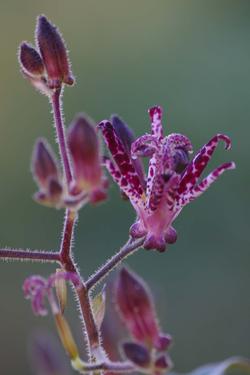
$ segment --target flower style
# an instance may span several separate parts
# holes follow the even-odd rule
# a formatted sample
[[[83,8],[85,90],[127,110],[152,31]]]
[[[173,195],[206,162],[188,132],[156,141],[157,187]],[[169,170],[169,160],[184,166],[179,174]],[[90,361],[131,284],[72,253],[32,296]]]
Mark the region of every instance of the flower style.
[[[158,105],[148,110],[151,121],[151,134],[145,134],[133,142],[131,130],[119,119],[113,118],[109,121],[102,121],[99,125],[113,160],[105,158],[103,162],[115,181],[130,200],[137,214],[137,219],[130,229],[131,236],[135,238],[145,237],[144,249],[155,249],[161,252],[165,251],[167,245],[176,242],[177,234],[172,224],[181,211],[183,207],[199,196],[227,170],[236,168],[234,162],[228,162],[219,166],[199,183],[199,178],[210,160],[220,140],[224,141],[226,150],[231,148],[231,142],[228,136],[221,134],[216,135],[198,151],[193,160],[189,163],[189,155],[192,151],[192,145],[189,139],[182,134],[174,133],[164,137],[162,123],[162,109]],[[149,157],[148,177],[145,177],[140,157]]]

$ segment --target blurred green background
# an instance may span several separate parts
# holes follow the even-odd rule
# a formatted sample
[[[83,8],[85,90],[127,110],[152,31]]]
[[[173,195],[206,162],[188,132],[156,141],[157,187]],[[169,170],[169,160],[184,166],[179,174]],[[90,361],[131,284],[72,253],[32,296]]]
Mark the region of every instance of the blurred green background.
[[[224,132],[233,138],[233,149],[228,154],[220,146],[214,157],[210,167],[229,160],[235,160],[238,169],[227,173],[202,197],[186,208],[175,223],[179,236],[177,243],[164,254],[142,251],[128,261],[129,265],[147,279],[155,294],[162,326],[175,337],[171,355],[178,371],[187,371],[206,362],[217,361],[236,354],[249,356],[250,303],[249,198],[250,74],[250,0],[146,0],[66,1],[2,0],[0,6],[1,83],[0,88],[0,167],[1,173],[0,196],[0,229],[1,246],[47,249],[56,249],[60,241],[63,213],[34,204],[31,197],[36,188],[29,170],[31,151],[36,138],[43,135],[53,142],[54,136],[51,113],[46,98],[38,94],[20,75],[16,55],[18,44],[23,40],[33,41],[35,17],[43,12],[60,28],[68,45],[74,74],[77,78],[76,86],[65,90],[65,117],[68,124],[76,112],[85,111],[98,121],[108,117],[113,113],[119,113],[134,130],[137,136],[149,130],[147,108],[155,104],[161,104],[165,110],[164,124],[166,132],[181,132],[191,137],[195,151],[217,132]],[[24,301],[21,285],[25,277],[33,273],[49,274],[54,267],[34,264],[0,263],[0,339],[1,375],[32,374],[27,357],[27,341],[36,328],[54,330],[52,318],[34,318],[28,302]],[[116,186],[111,186],[109,202],[96,208],[88,207],[81,212],[75,240],[76,256],[83,275],[88,275],[126,241],[129,226],[134,221],[134,213],[129,203],[121,201]],[[69,310],[75,333],[80,335],[80,326],[73,302]]]

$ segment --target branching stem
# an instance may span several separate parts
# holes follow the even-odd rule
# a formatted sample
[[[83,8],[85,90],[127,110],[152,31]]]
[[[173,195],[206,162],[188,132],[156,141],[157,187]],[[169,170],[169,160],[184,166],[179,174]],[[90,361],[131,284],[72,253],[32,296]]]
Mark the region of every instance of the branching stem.
[[[60,262],[60,254],[57,252],[46,251],[36,250],[32,250],[12,249],[7,248],[3,249],[0,249],[0,259],[5,260],[12,260],[29,261],[56,262]]]
[[[135,372],[135,368],[133,364],[129,362],[114,362],[106,361],[98,363],[91,364],[87,363],[84,362],[79,359],[75,360],[77,361],[72,361],[72,365],[74,369],[78,371],[79,373],[84,374],[89,373],[95,371],[107,371],[117,373],[128,373]]]
[[[72,251],[72,244],[74,232],[74,226],[77,218],[77,214],[74,210],[67,209],[66,211],[64,224],[63,235],[60,250],[60,258],[61,264],[66,271],[72,272],[76,273],[81,281],[81,285],[74,285],[74,286],[86,332],[89,352],[92,357],[92,354],[100,349],[100,354],[102,351],[101,343],[98,330],[96,326],[94,316],[92,311],[91,304],[87,289],[74,261]],[[65,132],[61,108],[61,89],[57,89],[51,97],[55,124],[59,146],[61,156],[61,160],[67,184],[69,188],[73,178],[65,135]]]
[[[127,257],[132,254],[140,248],[144,242],[144,238],[134,240],[130,238],[128,241],[114,256],[107,260],[107,262],[103,265],[91,276],[89,278],[86,282],[86,286],[87,290],[89,290],[93,288],[105,277],[118,265]]]

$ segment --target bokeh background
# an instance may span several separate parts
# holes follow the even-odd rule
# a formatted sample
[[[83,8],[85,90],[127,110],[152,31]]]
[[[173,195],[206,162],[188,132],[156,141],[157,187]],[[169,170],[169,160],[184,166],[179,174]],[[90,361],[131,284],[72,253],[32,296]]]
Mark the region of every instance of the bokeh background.
[[[178,371],[187,371],[206,362],[217,361],[236,354],[249,356],[250,302],[249,190],[250,82],[249,68],[250,64],[250,2],[246,0],[142,0],[132,1],[54,0],[34,1],[2,0],[0,4],[0,68],[1,74],[0,97],[0,245],[24,248],[56,249],[60,241],[63,213],[37,205],[31,198],[36,188],[29,169],[32,148],[37,136],[45,136],[53,143],[54,137],[51,114],[46,98],[38,94],[20,75],[16,55],[18,45],[21,40],[32,41],[36,15],[44,13],[60,28],[68,45],[74,73],[77,78],[76,86],[65,90],[65,117],[68,124],[76,112],[85,111],[98,121],[118,112],[139,136],[150,128],[146,108],[155,104],[161,104],[165,110],[164,124],[166,132],[181,132],[191,137],[195,151],[217,132],[224,132],[233,138],[233,149],[228,154],[220,146],[214,157],[210,167],[229,160],[235,160],[238,169],[227,173],[203,196],[185,209],[175,224],[179,234],[178,242],[164,254],[142,251],[128,260],[129,265],[147,279],[154,292],[162,326],[175,337],[171,355]],[[34,264],[12,263],[0,263],[0,373],[6,375],[37,374],[30,366],[27,354],[27,344],[36,329],[54,331],[52,318],[37,318],[32,315],[30,304],[24,300],[21,286],[24,278],[33,273],[49,274],[54,267]],[[126,241],[129,227],[135,217],[129,203],[121,201],[117,187],[111,186],[109,201],[97,208],[87,207],[81,212],[75,240],[76,256],[83,274],[88,275]],[[76,335],[80,336],[80,325],[72,302],[68,312]]]

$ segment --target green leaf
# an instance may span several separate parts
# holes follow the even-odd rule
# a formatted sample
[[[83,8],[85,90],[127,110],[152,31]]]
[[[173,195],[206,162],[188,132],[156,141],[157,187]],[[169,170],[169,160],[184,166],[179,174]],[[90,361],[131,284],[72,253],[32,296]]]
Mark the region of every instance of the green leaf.
[[[223,375],[228,372],[235,370],[238,373],[246,374],[249,373],[250,375],[250,360],[242,357],[231,357],[221,362],[214,363],[205,365],[198,368],[194,370],[187,374],[185,375]],[[172,375],[179,375],[181,374],[174,373],[169,374]]]

